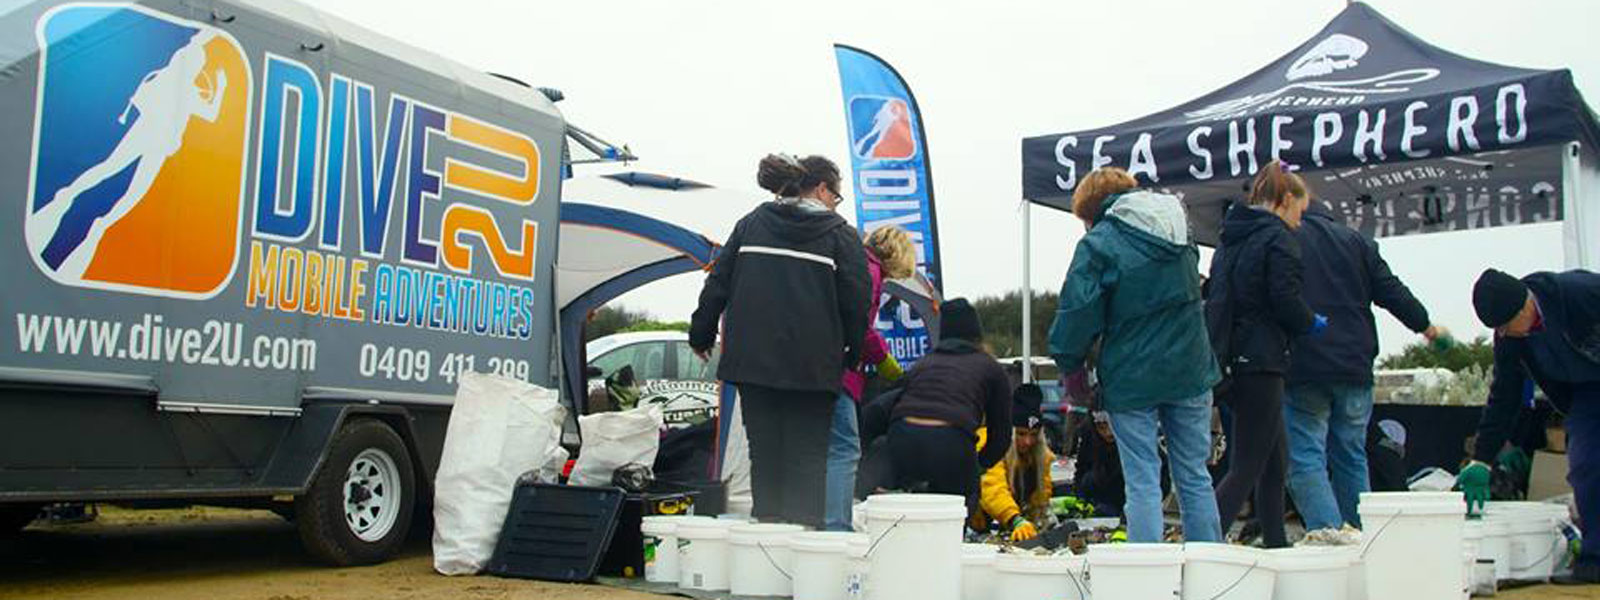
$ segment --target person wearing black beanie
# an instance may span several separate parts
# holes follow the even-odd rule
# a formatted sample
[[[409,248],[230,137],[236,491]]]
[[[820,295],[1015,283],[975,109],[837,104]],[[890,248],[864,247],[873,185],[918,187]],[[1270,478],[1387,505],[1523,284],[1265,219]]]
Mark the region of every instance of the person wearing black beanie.
[[[1457,483],[1466,496],[1469,510],[1476,512],[1490,496],[1490,467],[1509,437],[1530,379],[1541,388],[1554,409],[1565,415],[1569,475],[1583,535],[1589,540],[1600,538],[1600,275],[1590,271],[1538,272],[1519,279],[1501,271],[1489,268],[1479,277],[1472,291],[1473,307],[1482,324],[1495,330],[1493,370],[1489,396],[1480,420],[1471,461],[1458,476]],[[1600,544],[1584,544],[1570,574],[1553,579],[1558,584],[1600,584]]]
[[[1018,542],[1034,538],[1039,533],[1036,524],[1048,514],[1053,488],[1049,470],[1055,458],[1041,438],[1043,422],[1042,410],[1043,392],[1037,384],[1028,383],[1019,386],[1013,391],[1011,412],[1012,436],[1011,444],[1003,459],[985,472],[981,479],[980,503],[982,510],[981,528],[987,528],[987,520],[991,519],[1010,535],[1011,541]],[[985,446],[985,435],[979,434],[979,449]]]
[[[983,338],[982,327],[976,310],[965,298],[956,298],[943,303],[940,307],[940,334],[942,339],[960,339],[974,344],[981,343]]]
[[[1512,325],[1507,331],[1517,337],[1523,336],[1535,310],[1527,285],[1510,274],[1492,268],[1484,271],[1474,285],[1473,294],[1473,304],[1476,315],[1485,326],[1497,330],[1505,326]],[[1514,325],[1514,320],[1523,322]]]
[[[889,417],[888,442],[897,488],[965,496],[970,511],[978,508],[979,475],[998,464],[1011,446],[1012,397],[1010,381],[1001,366],[982,346],[982,323],[969,301],[958,298],[943,302],[938,308],[940,337],[932,352],[920,358],[904,377],[898,401],[894,404]],[[980,438],[990,442],[977,451]]]

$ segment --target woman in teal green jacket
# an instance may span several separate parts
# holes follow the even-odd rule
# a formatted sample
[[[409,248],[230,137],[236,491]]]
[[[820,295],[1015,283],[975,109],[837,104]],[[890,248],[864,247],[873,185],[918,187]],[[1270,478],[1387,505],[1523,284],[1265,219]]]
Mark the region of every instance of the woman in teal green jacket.
[[[1073,192],[1073,211],[1089,230],[1079,242],[1061,291],[1057,313],[1050,334],[1050,352],[1063,374],[1082,370],[1086,354],[1097,339],[1102,345],[1097,368],[1103,409],[1109,413],[1124,471],[1129,541],[1160,542],[1163,536],[1158,438],[1164,434],[1187,541],[1221,541],[1216,501],[1206,463],[1210,451],[1211,389],[1221,379],[1204,324],[1197,249],[1189,234],[1186,214],[1179,198],[1137,188],[1137,181],[1122,169],[1106,168],[1089,173]]]

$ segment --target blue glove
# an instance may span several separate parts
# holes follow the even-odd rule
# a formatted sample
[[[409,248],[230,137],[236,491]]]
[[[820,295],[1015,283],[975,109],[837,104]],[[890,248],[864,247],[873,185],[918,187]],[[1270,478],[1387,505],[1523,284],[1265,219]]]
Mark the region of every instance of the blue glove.
[[[1313,337],[1319,337],[1327,328],[1330,320],[1325,316],[1321,314],[1314,314],[1314,322],[1308,334]]]

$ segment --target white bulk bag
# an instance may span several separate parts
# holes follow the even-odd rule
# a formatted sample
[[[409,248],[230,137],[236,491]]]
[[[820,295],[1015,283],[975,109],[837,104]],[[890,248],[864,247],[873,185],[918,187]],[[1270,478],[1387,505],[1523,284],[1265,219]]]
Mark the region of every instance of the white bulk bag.
[[[566,415],[555,391],[506,377],[469,372],[461,374],[434,486],[434,568],[443,575],[466,575],[478,573],[491,559],[519,475],[545,465],[559,448],[561,424]]]
[[[583,438],[580,452],[568,481],[571,486],[610,486],[615,469],[630,463],[637,463],[653,467],[660,446],[660,430],[664,424],[661,405],[652,403],[627,411],[591,414],[579,417],[579,428]]]

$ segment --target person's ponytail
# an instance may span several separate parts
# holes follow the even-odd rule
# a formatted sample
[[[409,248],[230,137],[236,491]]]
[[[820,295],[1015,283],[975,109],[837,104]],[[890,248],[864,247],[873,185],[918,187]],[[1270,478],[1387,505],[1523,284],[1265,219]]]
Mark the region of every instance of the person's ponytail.
[[[829,159],[819,155],[813,155],[800,158],[787,154],[780,153],[768,155],[761,160],[758,166],[757,180],[760,187],[780,197],[797,197],[821,184],[827,184],[833,193],[838,195],[841,178],[840,169]]]
[[[1266,165],[1256,176],[1253,181],[1248,202],[1251,206],[1277,207],[1288,197],[1302,198],[1307,196],[1307,186],[1303,178],[1289,170],[1283,162],[1275,160]]]

